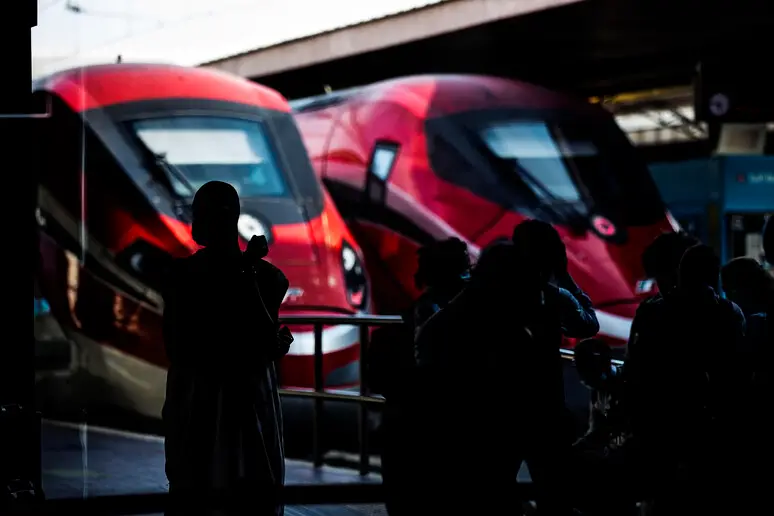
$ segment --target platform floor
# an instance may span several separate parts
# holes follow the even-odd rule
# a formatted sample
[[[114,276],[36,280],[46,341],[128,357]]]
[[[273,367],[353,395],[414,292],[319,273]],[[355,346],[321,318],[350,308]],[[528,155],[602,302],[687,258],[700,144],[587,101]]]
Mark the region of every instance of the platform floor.
[[[51,421],[44,421],[42,428],[42,458],[43,488],[47,498],[76,498],[96,496],[167,492],[167,482],[164,471],[163,438],[98,427]],[[378,483],[382,481],[378,473],[363,477],[355,471],[327,466],[317,469],[303,461],[287,460],[286,465],[286,484],[293,485],[328,483]],[[287,507],[285,512],[287,516],[315,515],[320,516],[374,516],[387,515],[382,505],[356,505],[352,506],[309,506]]]
[[[166,492],[168,485],[164,470],[163,438],[156,436],[66,422],[44,421],[42,427],[42,458],[43,488],[48,499]],[[380,475],[373,473],[365,477],[350,469],[326,466],[317,469],[307,462],[295,460],[286,460],[286,485],[302,485],[328,483],[381,483]],[[289,506],[284,513],[288,516],[387,516],[383,505],[347,505],[343,506]],[[529,471],[523,465],[518,476],[521,481],[529,481]]]

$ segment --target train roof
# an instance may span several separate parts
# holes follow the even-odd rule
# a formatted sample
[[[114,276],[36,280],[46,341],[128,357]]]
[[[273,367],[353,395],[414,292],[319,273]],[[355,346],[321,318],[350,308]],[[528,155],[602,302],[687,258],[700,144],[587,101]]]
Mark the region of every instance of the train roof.
[[[192,98],[233,102],[267,108],[286,112],[290,110],[287,100],[278,92],[272,89],[242,78],[214,70],[159,63],[113,63],[67,69],[33,81],[33,91],[45,91],[57,94],[75,110],[79,112],[114,104],[137,101],[170,98]]]
[[[426,101],[426,113],[430,113],[431,104],[434,112],[439,111],[446,113],[471,109],[479,109],[507,104],[515,107],[544,108],[576,108],[589,105],[585,102],[531,83],[498,77],[478,75],[417,75],[387,80],[367,85],[291,101],[290,106],[294,113],[303,113],[316,111],[342,104],[354,98],[366,97],[402,99],[408,96],[421,97]]]

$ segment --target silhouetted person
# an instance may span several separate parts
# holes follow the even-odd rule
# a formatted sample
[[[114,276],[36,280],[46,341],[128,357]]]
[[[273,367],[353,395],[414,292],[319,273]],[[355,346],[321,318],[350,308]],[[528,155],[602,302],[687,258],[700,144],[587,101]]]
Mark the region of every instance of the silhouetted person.
[[[637,410],[642,404],[637,398],[641,396],[650,397],[651,393],[641,387],[639,380],[642,368],[647,366],[637,351],[637,346],[649,345],[647,340],[651,337],[656,341],[653,345],[658,346],[659,352],[652,354],[645,352],[644,358],[651,356],[658,357],[663,350],[660,334],[653,330],[661,327],[664,315],[663,304],[665,298],[673,295],[678,286],[680,262],[684,253],[690,248],[699,243],[697,239],[683,232],[667,232],[660,235],[653,240],[644,251],[642,257],[642,265],[646,275],[654,280],[658,289],[658,293],[644,300],[638,308],[634,317],[626,350],[625,363],[622,371],[625,404],[622,409],[627,412]],[[647,496],[650,489],[648,475],[646,472],[645,477],[646,482],[633,482],[643,486],[643,496]],[[628,446],[637,448],[636,438],[629,441]],[[628,418],[637,418],[636,414],[628,414]],[[646,330],[645,339],[641,334]]]
[[[538,409],[531,425],[532,433],[527,464],[538,493],[538,512],[545,514],[568,514],[570,510],[569,502],[561,493],[567,481],[565,463],[569,457],[575,433],[572,416],[565,404],[563,361],[560,352],[564,337],[583,339],[594,337],[600,329],[590,298],[575,284],[568,271],[566,249],[557,231],[549,224],[536,220],[527,220],[516,226],[511,237],[520,256],[519,263],[533,276],[539,279],[541,294],[541,310],[531,316],[529,326],[534,340],[539,343],[531,357],[532,387]]]
[[[451,238],[422,247],[418,252],[418,267],[415,277],[415,285],[419,288],[424,290],[414,305],[413,316],[415,331],[419,329],[430,317],[443,308],[455,297],[459,294],[466,285],[470,275],[471,264],[466,244],[457,238]],[[421,349],[416,349],[417,356],[421,355]]]
[[[727,297],[743,310],[746,321],[745,345],[742,352],[739,382],[748,386],[736,400],[739,406],[735,440],[737,444],[737,460],[733,476],[738,479],[740,485],[748,494],[740,498],[748,502],[747,511],[754,511],[765,501],[760,498],[768,491],[761,472],[766,470],[771,459],[771,422],[768,408],[771,398],[772,347],[774,347],[774,336],[770,332],[771,307],[774,302],[774,278],[762,265],[752,258],[735,258],[721,269],[722,285]]]
[[[680,501],[697,504],[703,501],[696,490],[702,483],[715,481],[721,473],[718,469],[730,452],[728,427],[734,425],[734,404],[737,386],[735,381],[744,331],[744,315],[735,304],[718,296],[720,263],[710,247],[698,245],[687,250],[679,263],[678,288],[661,302],[641,306],[648,323],[643,324],[637,334],[625,367],[627,386],[627,408],[630,414],[633,433],[641,450],[643,482],[649,482],[657,507],[662,503],[669,505],[668,510],[678,510]]]
[[[232,505],[228,514],[280,515],[284,510],[279,498],[284,481],[284,452],[281,415],[274,362],[285,354],[292,340],[286,328],[280,330],[277,320],[279,306],[288,286],[287,280],[279,270],[259,258],[240,251],[237,228],[240,206],[237,192],[227,183],[212,181],[199,188],[193,202],[193,238],[203,248],[188,258],[176,260],[169,271],[165,291],[164,336],[169,364],[166,401],[163,412],[165,432],[166,469],[175,508],[182,514],[207,514],[208,494],[224,495]]]
[[[746,322],[746,333],[743,359],[749,368],[751,373],[758,372],[762,375],[766,375],[772,366],[769,360],[772,345],[767,334],[767,325],[768,311],[774,297],[774,276],[768,273],[759,262],[752,258],[744,257],[732,260],[721,269],[722,286],[727,298],[737,304],[744,314]]]
[[[690,248],[701,243],[698,239],[684,232],[666,232],[656,237],[644,251],[642,257],[642,264],[645,274],[654,280],[659,290],[657,294],[651,296],[650,300],[658,300],[669,294],[678,287],[679,277],[679,264],[685,252]]]
[[[646,248],[641,257],[642,265],[646,276],[654,280],[659,292],[642,301],[635,314],[626,348],[625,364],[622,371],[625,392],[624,397],[627,401],[624,410],[628,411],[640,406],[637,396],[650,396],[647,390],[641,389],[638,379],[644,363],[637,352],[636,346],[648,345],[648,338],[642,338],[642,330],[657,328],[662,324],[663,310],[662,305],[665,298],[672,295],[678,287],[680,262],[684,253],[699,242],[696,238],[683,232],[666,232],[656,237]],[[658,333],[651,331],[647,334],[659,341]],[[648,489],[643,483],[644,491]]]
[[[423,409],[418,418],[422,447],[416,465],[426,484],[416,498],[418,510],[434,514],[488,514],[492,511],[513,510],[518,501],[513,495],[519,465],[526,452],[523,447],[527,439],[521,437],[524,428],[530,426],[536,410],[529,383],[532,379],[530,355],[534,353],[527,322],[540,308],[540,284],[537,275],[531,274],[518,263],[514,247],[510,244],[499,244],[483,250],[472,273],[469,285],[445,307],[431,316],[418,332],[416,345],[424,350],[419,362],[419,373],[424,381],[417,394]]]
[[[418,250],[418,268],[415,275],[416,287],[424,290],[410,310],[403,314],[404,324],[400,326],[390,326],[374,331],[370,359],[373,385],[386,399],[382,423],[383,450],[382,455],[382,476],[387,496],[387,509],[390,515],[406,514],[414,503],[411,488],[420,487],[424,479],[414,477],[413,462],[415,458],[416,423],[414,415],[415,403],[415,390],[416,354],[414,342],[415,329],[425,322],[432,315],[446,306],[465,286],[470,270],[470,262],[466,244],[456,238],[430,243]]]
[[[599,330],[599,325],[590,299],[577,285],[568,272],[566,248],[555,228],[547,223],[532,219],[518,224],[513,231],[512,242],[533,266],[540,268],[532,271],[548,275],[549,288],[546,290],[546,294],[556,302],[559,310],[561,335],[572,338],[592,338]],[[547,304],[553,300],[546,299]]]
[[[640,304],[646,306],[652,303],[661,303],[664,297],[670,295],[677,287],[680,261],[686,250],[700,243],[697,239],[683,232],[668,232],[660,235],[644,250],[642,257],[642,265],[646,275],[654,280],[659,292],[647,299]],[[627,356],[638,332],[640,326],[650,324],[647,318],[648,311],[646,307],[643,311],[638,309],[633,321],[629,340],[627,344]]]

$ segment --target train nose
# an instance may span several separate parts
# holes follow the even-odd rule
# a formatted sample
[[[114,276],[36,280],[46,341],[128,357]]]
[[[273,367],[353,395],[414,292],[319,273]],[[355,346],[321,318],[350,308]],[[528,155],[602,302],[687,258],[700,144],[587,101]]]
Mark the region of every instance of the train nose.
[[[360,338],[360,327],[343,324],[332,326],[324,325],[320,334],[323,357],[322,383],[326,388],[348,388],[359,384]],[[281,382],[284,387],[315,388],[315,334],[313,326],[304,324],[300,325],[287,321],[291,329],[294,340],[287,355],[281,361]],[[337,315],[325,311],[294,312],[300,316]]]

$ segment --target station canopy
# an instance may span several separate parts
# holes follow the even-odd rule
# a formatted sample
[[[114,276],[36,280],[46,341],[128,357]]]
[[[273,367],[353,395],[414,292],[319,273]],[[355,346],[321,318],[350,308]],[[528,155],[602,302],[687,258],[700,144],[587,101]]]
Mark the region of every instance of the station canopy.
[[[764,66],[770,62],[774,19],[768,12],[769,2],[758,0],[723,0],[712,2],[697,0],[448,0],[435,4],[203,64],[261,82],[294,99],[406,75],[434,73],[461,73],[484,74],[523,79],[586,97],[615,95],[622,92],[691,85],[699,61],[729,52],[751,66]]]

